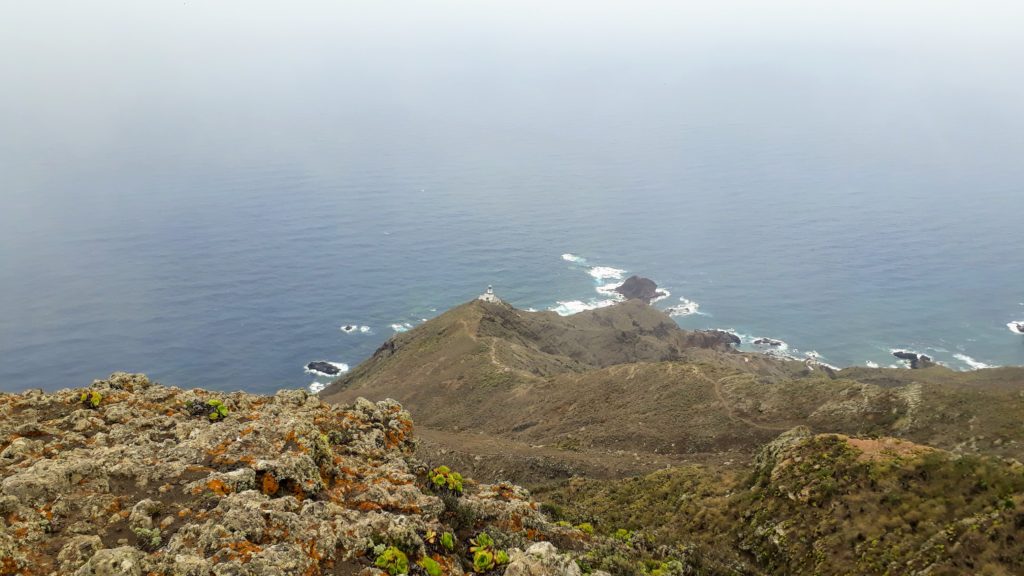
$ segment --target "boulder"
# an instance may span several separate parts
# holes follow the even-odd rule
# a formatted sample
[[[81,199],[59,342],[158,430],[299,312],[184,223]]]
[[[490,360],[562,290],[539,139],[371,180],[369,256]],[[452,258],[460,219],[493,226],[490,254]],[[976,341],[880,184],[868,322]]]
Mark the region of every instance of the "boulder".
[[[539,542],[529,546],[525,552],[518,550],[513,550],[510,556],[510,561],[505,571],[505,576],[581,576],[581,571],[578,565],[568,556],[559,553],[557,549],[549,542]]]

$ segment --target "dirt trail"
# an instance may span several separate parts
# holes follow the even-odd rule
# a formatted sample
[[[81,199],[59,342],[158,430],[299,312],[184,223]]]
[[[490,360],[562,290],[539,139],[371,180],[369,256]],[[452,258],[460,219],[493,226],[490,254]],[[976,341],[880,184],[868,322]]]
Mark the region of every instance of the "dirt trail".
[[[496,344],[499,339],[492,337],[488,337],[486,343],[489,348],[489,357],[492,364],[507,372],[513,372],[524,377],[535,378],[536,376],[524,370],[511,367],[500,360],[497,356]],[[481,340],[465,319],[458,321],[463,327],[468,337],[474,342],[479,343]]]
[[[722,383],[728,380],[750,376],[747,374],[738,374],[721,378],[717,380],[713,380],[707,377],[696,367],[692,368],[694,375],[708,382],[712,383],[714,394],[725,410],[728,416],[733,420],[751,427],[763,430],[777,432],[789,430],[793,426],[777,425],[767,425],[757,423],[742,417],[733,412],[731,405],[726,401],[722,393],[721,388]]]

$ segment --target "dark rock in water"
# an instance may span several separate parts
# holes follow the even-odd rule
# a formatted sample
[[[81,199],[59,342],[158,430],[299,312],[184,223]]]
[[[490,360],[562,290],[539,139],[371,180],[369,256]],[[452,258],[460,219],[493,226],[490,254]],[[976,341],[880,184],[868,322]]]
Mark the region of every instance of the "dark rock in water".
[[[782,341],[769,338],[759,338],[754,340],[752,344],[757,345],[775,347],[779,347],[784,344]]]
[[[652,280],[634,275],[629,278],[621,285],[614,290],[628,299],[638,299],[643,300],[648,303],[652,300],[657,298],[667,296],[664,292],[657,290],[657,284]]]
[[[699,348],[716,349],[730,349],[735,345],[739,345],[741,342],[740,338],[734,334],[721,330],[698,330],[688,334],[687,338],[691,346]]]
[[[341,373],[341,369],[335,365],[322,361],[318,361],[312,362],[306,365],[306,370],[313,371],[332,376]]]
[[[907,351],[897,350],[892,353],[893,356],[899,359],[909,361],[912,369],[926,368],[935,365],[932,359],[926,355]]]

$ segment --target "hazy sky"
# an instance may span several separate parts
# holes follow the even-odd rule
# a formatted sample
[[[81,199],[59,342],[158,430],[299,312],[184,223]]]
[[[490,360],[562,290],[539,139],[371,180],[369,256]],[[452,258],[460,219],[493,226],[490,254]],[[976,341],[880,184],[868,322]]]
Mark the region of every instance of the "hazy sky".
[[[273,141],[275,133],[302,134],[329,121],[346,122],[350,133],[359,133],[359,123],[385,114],[419,123],[436,113],[438,100],[470,119],[512,102],[549,123],[573,120],[566,113],[592,113],[595,122],[608,107],[637,104],[637,98],[678,99],[696,111],[704,104],[721,106],[740,91],[764,90],[766,103],[813,115],[854,114],[858,99],[889,100],[903,117],[921,110],[922,122],[971,106],[986,130],[1016,130],[1024,124],[1024,33],[1024,2],[876,1],[624,2],[478,1],[176,2],[7,0],[0,19],[0,167],[6,200],[23,196],[48,176],[48,163],[93,170],[125,171],[124,158],[142,149],[149,160],[195,152],[213,163],[222,155],[244,156],[248,143]],[[733,116],[764,115],[774,109],[739,105]],[[570,111],[547,105],[564,97],[579,103]],[[309,150],[284,151],[316,163],[315,145]],[[230,147],[204,145],[223,135],[235,135]],[[875,105],[866,122],[888,121]],[[851,110],[840,110],[836,94],[849,97]],[[361,113],[339,118],[347,110]]]

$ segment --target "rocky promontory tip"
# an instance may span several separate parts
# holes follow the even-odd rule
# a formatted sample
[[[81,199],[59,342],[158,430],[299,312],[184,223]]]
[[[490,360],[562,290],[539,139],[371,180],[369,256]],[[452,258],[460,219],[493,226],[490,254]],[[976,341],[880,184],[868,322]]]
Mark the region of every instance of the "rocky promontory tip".
[[[657,285],[653,280],[635,275],[625,280],[622,284],[613,290],[627,299],[638,299],[649,303],[653,300],[667,296],[666,293],[657,289]]]
[[[913,352],[902,350],[897,350],[892,352],[892,355],[897,358],[903,360],[908,361],[911,368],[916,369],[927,368],[935,365],[934,361],[929,356]]]
[[[580,574],[573,561],[553,548],[538,548],[536,541],[553,540],[581,548],[588,534],[550,523],[523,489],[509,484],[483,485],[459,477],[458,489],[440,489],[430,479],[430,466],[415,459],[411,416],[393,400],[332,406],[301,390],[283,390],[272,396],[182,389],[153,384],[143,375],[117,373],[84,389],[0,395],[0,574],[31,576],[49,574],[269,575],[274,574],[466,574],[474,569],[473,543],[489,542],[483,564],[510,574]]]

